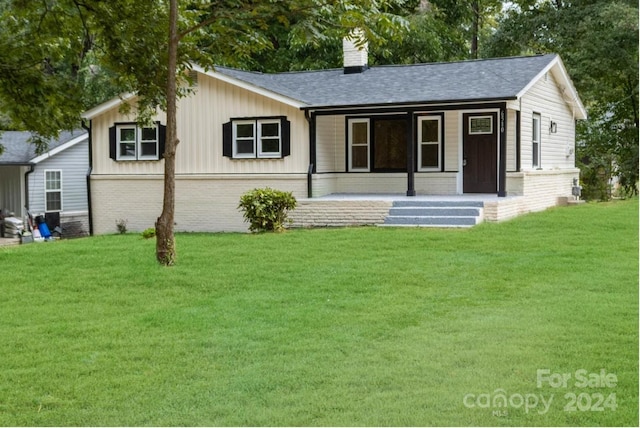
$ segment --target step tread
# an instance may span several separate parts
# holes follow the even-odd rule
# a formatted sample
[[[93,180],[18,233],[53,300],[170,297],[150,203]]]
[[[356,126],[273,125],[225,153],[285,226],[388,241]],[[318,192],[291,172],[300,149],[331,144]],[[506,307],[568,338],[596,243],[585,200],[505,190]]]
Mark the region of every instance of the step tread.
[[[403,200],[401,201],[393,201],[392,207],[434,207],[459,207],[476,208],[480,208],[484,207],[484,202],[480,201],[409,201]]]
[[[476,207],[397,207],[389,209],[389,215],[396,216],[436,216],[440,215],[453,216],[480,216],[482,212],[482,208]]]

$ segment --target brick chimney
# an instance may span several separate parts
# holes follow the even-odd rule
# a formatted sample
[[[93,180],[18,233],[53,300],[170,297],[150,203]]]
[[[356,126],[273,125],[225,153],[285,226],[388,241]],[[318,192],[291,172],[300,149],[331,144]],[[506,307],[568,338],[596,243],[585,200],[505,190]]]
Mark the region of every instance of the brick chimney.
[[[368,68],[368,44],[365,38],[363,31],[359,29],[353,29],[347,37],[343,38],[343,52],[344,74],[349,74],[360,73]]]

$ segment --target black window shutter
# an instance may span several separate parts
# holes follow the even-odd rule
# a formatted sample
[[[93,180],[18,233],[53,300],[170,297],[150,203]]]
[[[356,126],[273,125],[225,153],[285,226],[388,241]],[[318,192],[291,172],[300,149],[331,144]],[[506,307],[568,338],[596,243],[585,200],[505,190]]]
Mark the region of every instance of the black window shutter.
[[[159,152],[158,157],[159,160],[164,158],[165,147],[166,141],[166,126],[159,123],[158,124],[158,137],[159,135],[158,148]]]
[[[284,117],[281,122],[282,149],[282,157],[289,156],[290,154],[290,122]]]
[[[117,156],[116,139],[116,128],[117,127],[113,126],[109,128],[109,155],[111,159],[116,160]]]
[[[233,152],[232,129],[232,122],[230,121],[223,124],[223,156],[228,157],[233,157]]]

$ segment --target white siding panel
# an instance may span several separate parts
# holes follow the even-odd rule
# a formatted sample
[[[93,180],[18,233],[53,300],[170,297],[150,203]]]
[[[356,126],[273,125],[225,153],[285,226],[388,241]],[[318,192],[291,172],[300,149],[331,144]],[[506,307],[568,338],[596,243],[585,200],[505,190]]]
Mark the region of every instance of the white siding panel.
[[[552,74],[547,72],[522,98],[522,130],[521,149],[522,157],[521,165],[523,170],[532,170],[532,113],[541,113],[541,168],[545,170],[574,168],[575,160],[573,152],[575,148],[575,122],[572,110],[563,97],[562,92]],[[551,133],[549,129],[551,120],[557,123],[557,133]]]
[[[516,111],[512,110],[507,110],[507,128],[506,132],[507,136],[506,147],[506,171],[516,171],[516,159],[517,155],[516,146],[516,125],[517,127],[516,118]]]
[[[25,191],[24,180],[24,173],[28,171],[28,167],[14,166],[2,166],[0,169],[0,210],[5,209],[10,212],[14,212],[17,217],[22,218],[24,215],[24,195]]]
[[[301,173],[306,172],[309,161],[308,129],[303,111],[204,75],[199,75],[199,85],[195,94],[181,101],[178,120],[180,143],[176,166],[178,174],[223,173],[228,174]],[[282,159],[252,159],[234,160],[222,156],[222,125],[233,118],[264,117],[285,115],[291,123],[291,155]]]
[[[444,139],[445,161],[444,170],[450,172],[457,172],[459,167],[459,143],[460,139],[459,130],[459,115],[457,111],[446,111],[444,118],[445,134]]]
[[[346,127],[345,116],[342,115],[338,116],[317,116],[316,129],[316,148],[317,172],[341,172],[345,171],[345,137]]]

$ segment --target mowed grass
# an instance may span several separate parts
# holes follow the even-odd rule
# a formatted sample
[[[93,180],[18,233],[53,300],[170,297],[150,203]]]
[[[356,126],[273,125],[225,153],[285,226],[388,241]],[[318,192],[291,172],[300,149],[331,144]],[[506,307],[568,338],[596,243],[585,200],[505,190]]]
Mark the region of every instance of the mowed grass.
[[[638,425],[638,199],[554,209],[498,224],[485,224],[466,230],[371,228],[296,230],[280,234],[178,234],[178,265],[162,269],[154,260],[155,242],[136,235],[105,236],[0,249],[0,266],[3,272],[0,299],[0,425],[54,426],[279,425],[295,426],[554,425]],[[565,386],[537,381],[540,369],[553,375],[570,374]],[[602,370],[615,376],[615,385],[597,381]],[[579,369],[597,378],[588,386],[582,386]],[[541,400],[534,407],[534,396],[551,402],[546,411]]]

